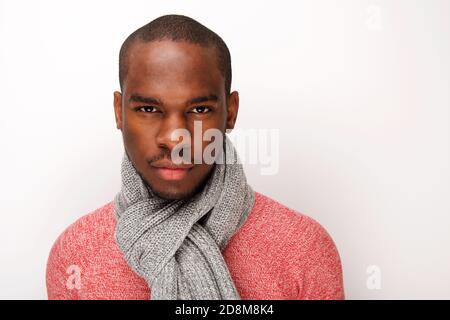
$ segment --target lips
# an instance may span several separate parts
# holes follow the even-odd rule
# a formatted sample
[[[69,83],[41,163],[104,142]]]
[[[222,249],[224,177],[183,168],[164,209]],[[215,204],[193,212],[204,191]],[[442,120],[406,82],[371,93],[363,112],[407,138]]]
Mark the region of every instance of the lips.
[[[155,172],[161,179],[169,181],[175,181],[184,179],[187,175],[190,170],[192,169],[193,165],[188,165],[184,164],[176,165],[171,162],[164,161],[166,162],[158,162],[151,165],[155,171]]]

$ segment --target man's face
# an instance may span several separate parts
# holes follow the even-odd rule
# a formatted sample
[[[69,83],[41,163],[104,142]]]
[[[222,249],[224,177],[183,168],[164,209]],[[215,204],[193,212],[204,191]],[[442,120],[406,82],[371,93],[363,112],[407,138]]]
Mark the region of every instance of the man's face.
[[[123,92],[114,92],[114,107],[117,128],[122,131],[125,150],[141,176],[156,194],[167,199],[180,199],[191,196],[201,188],[211,173],[212,165],[204,163],[194,164],[195,143],[193,139],[201,139],[201,154],[211,141],[203,141],[203,132],[213,127],[223,132],[234,127],[239,103],[237,92],[230,93],[227,106],[223,77],[218,66],[216,49],[204,47],[186,42],[177,42],[165,40],[145,43],[137,42],[129,49],[127,74],[122,85]],[[170,153],[181,140],[171,140],[172,132],[177,129],[188,129],[191,139],[190,144],[191,164],[175,165]],[[194,121],[200,121],[202,126],[202,137],[194,137]]]

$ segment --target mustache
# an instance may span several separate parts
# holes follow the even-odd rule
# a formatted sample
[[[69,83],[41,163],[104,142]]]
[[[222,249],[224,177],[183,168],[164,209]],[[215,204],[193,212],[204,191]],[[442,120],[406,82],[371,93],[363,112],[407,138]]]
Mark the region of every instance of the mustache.
[[[152,164],[155,162],[165,159],[168,161],[169,161],[173,162],[171,156],[171,151],[167,150],[157,155],[152,157],[149,159],[147,159],[148,164]],[[184,148],[179,150],[178,155],[181,157],[183,157],[183,150],[186,150],[188,153],[190,150],[190,148]],[[191,163],[193,163],[193,159],[189,159],[191,160]]]

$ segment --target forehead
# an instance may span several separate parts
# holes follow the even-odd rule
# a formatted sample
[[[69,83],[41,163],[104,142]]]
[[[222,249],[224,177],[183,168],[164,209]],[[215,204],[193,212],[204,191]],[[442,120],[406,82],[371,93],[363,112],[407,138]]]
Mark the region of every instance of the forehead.
[[[181,95],[185,94],[188,95],[193,92],[215,92],[218,94],[224,92],[224,79],[219,69],[217,54],[217,50],[213,47],[206,47],[186,42],[178,42],[167,40],[144,43],[140,42],[133,44],[129,51],[127,56],[128,70],[124,82],[124,87],[127,93],[135,92],[146,93],[151,93],[155,95],[171,94],[175,91]]]

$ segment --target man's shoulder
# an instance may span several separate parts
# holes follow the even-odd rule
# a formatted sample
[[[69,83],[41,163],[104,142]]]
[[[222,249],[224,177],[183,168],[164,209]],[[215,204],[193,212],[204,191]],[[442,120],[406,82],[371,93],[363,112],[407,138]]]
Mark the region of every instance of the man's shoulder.
[[[289,271],[297,280],[299,290],[298,299],[345,299],[343,284],[342,267],[340,256],[336,244],[324,226],[310,216],[286,206],[275,200],[259,193],[255,193],[256,227],[251,229],[255,238],[259,234],[266,246],[275,247],[275,256]]]
[[[111,201],[83,215],[70,225],[66,229],[61,235],[62,236],[71,238],[72,237],[81,235],[85,234],[89,234],[94,235],[94,234],[101,235],[102,233],[109,232],[114,223],[114,206],[113,201]]]
[[[51,299],[77,299],[78,290],[72,290],[74,285],[71,281],[79,276],[88,274],[87,270],[99,255],[108,256],[111,249],[110,244],[113,238],[115,222],[113,201],[111,201],[85,214],[68,226],[62,231],[54,242],[50,250],[47,261],[46,274],[46,281],[48,296]]]
[[[255,191],[255,198],[253,210],[261,218],[263,218],[267,223],[270,219],[271,224],[286,224],[293,225],[314,224],[319,223],[306,214],[290,207],[271,197],[262,193]]]
[[[105,238],[110,237],[112,232],[113,232],[115,220],[114,215],[114,207],[113,200],[85,214],[68,226],[57,238],[53,244],[50,255],[66,256],[77,255],[77,253],[84,255],[89,248],[94,247],[103,242]]]
[[[317,249],[335,249],[335,244],[331,236],[325,227],[315,219],[303,212],[293,209],[270,197],[259,192],[255,192],[255,200],[254,209],[261,226],[270,229],[272,233],[276,234],[284,239],[283,243],[289,247],[296,246],[300,246],[305,249],[308,247],[314,247]]]

